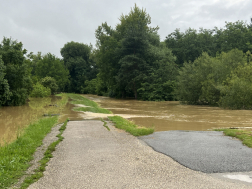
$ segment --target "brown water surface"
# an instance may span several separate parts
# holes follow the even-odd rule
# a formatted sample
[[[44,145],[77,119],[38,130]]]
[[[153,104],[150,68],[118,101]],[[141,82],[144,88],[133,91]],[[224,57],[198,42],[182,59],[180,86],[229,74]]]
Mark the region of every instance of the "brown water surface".
[[[133,121],[138,125],[149,127],[155,126],[155,131],[178,130],[197,130],[202,131],[215,128],[224,127],[252,127],[252,111],[248,110],[228,110],[222,109],[218,107],[200,106],[190,105],[182,105],[178,102],[174,101],[166,102],[155,102],[145,101],[114,99],[106,97],[102,97],[94,95],[83,95],[86,97],[97,102],[102,108],[106,108],[114,113]]]
[[[61,97],[52,96],[47,98],[30,98],[30,101],[26,104],[22,106],[14,106],[0,107],[0,145],[3,145],[12,141],[16,139],[18,134],[30,123],[44,117],[44,114],[60,114],[59,118],[59,122],[63,122],[66,118],[70,118],[70,120],[80,120],[84,119],[78,113],[73,111],[72,108],[75,106],[69,103],[61,106],[57,104],[59,104]]]

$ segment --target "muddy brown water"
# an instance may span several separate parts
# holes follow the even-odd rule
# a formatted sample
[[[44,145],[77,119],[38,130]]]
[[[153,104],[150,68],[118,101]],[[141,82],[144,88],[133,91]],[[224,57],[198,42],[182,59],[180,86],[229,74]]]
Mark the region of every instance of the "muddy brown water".
[[[86,97],[97,102],[100,106],[109,110],[115,114],[123,117],[135,122],[138,125],[148,127],[155,127],[155,131],[178,130],[199,130],[199,131],[222,127],[252,127],[252,111],[246,110],[225,110],[217,107],[199,106],[182,105],[177,102],[156,102],[140,101],[128,99],[127,100],[115,99],[93,95],[83,95]],[[51,106],[57,104],[61,97],[55,97],[41,98],[32,98],[27,104],[22,106],[0,107],[0,145],[3,145],[16,139],[20,132],[30,123],[42,118],[44,114],[50,113],[53,114],[60,114],[59,122],[63,122],[66,118],[70,118],[70,120],[99,119],[100,116],[106,117],[107,115],[98,114],[87,112],[86,113],[76,112],[71,109],[78,105],[73,105],[69,102],[62,108]]]
[[[17,137],[23,130],[29,124],[45,116],[43,114],[60,114],[59,122],[64,122],[67,117],[73,120],[79,120],[83,119],[78,113],[73,111],[72,108],[75,106],[69,103],[62,107],[53,106],[58,103],[61,97],[52,96],[47,98],[31,98],[29,102],[22,106],[18,106],[0,107],[0,145],[5,145],[3,144],[9,143],[17,138]]]
[[[200,106],[190,105],[182,105],[178,102],[174,101],[170,102],[156,102],[144,101],[115,99],[93,95],[83,95],[86,97],[97,102],[103,108],[105,108],[111,111],[115,114],[119,115],[133,121],[138,125],[148,127],[154,126],[156,131],[179,130],[195,130],[202,131],[215,128],[224,127],[252,127],[252,111],[248,110],[228,110],[222,109],[218,107]]]

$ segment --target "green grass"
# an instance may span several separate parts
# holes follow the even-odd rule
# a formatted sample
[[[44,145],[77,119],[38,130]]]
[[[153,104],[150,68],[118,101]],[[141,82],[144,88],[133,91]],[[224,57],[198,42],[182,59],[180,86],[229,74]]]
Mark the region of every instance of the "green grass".
[[[101,108],[87,107],[76,107],[72,110],[78,111],[91,112],[96,113],[111,114],[111,111]]]
[[[110,131],[110,129],[107,125],[107,122],[101,118],[101,120],[104,124],[102,125],[106,128],[107,128],[108,131]]]
[[[248,131],[237,129],[215,129],[215,131],[223,131],[223,132],[225,135],[237,138],[241,140],[243,144],[251,148],[252,148],[252,131]]]
[[[154,132],[154,128],[151,128],[139,127],[132,122],[119,116],[109,116],[108,119],[112,121],[115,125],[116,128],[122,129],[131,134],[134,136],[139,136],[151,134]]]
[[[112,112],[106,109],[101,108],[97,103],[82,96],[78,94],[66,93],[67,96],[73,100],[69,103],[76,104],[81,104],[86,106],[90,106],[88,107],[78,107],[74,108],[74,110],[79,111],[85,111],[83,112],[87,111],[97,113],[112,114]]]
[[[52,127],[57,123],[58,117],[50,117],[41,119],[25,128],[21,135],[13,142],[7,145],[0,147],[0,188],[7,188],[17,182],[18,180],[25,172],[30,165],[30,161],[33,159],[33,155],[36,150],[36,148],[40,146],[45,136],[50,132]]]
[[[37,170],[36,169],[34,174],[30,176],[25,179],[21,186],[21,189],[25,189],[26,188],[30,185],[35,182],[40,178],[43,177],[43,173],[45,170],[45,166],[46,168],[47,164],[52,157],[53,157],[52,152],[55,151],[55,147],[65,138],[61,136],[63,132],[66,128],[66,124],[67,126],[68,118],[60,128],[59,131],[61,132],[57,135],[58,139],[58,140],[50,144],[47,149],[45,153],[44,152],[44,156],[40,161],[40,166]]]

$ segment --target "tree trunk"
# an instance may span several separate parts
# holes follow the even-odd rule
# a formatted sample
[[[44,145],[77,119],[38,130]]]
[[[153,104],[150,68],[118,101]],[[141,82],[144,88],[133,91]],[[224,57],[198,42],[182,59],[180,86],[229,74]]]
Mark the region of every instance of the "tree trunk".
[[[137,92],[135,84],[135,81],[134,84],[134,91],[135,99],[137,99]]]

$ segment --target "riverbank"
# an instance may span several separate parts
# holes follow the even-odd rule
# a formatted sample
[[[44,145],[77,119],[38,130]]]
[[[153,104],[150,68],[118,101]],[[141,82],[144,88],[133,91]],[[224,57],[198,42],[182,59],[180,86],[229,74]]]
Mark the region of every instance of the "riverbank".
[[[0,188],[7,188],[16,183],[30,166],[30,162],[33,158],[33,155],[37,148],[41,145],[44,138],[51,130],[53,126],[57,123],[59,117],[50,117],[41,119],[36,122],[29,125],[15,141],[7,145],[0,147]]]

